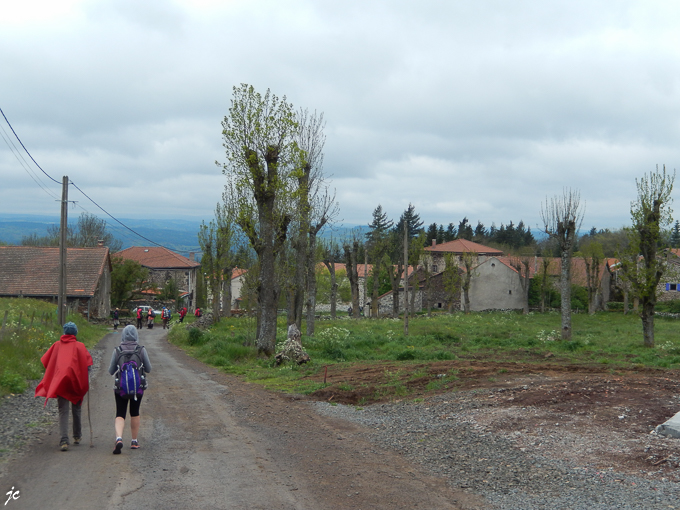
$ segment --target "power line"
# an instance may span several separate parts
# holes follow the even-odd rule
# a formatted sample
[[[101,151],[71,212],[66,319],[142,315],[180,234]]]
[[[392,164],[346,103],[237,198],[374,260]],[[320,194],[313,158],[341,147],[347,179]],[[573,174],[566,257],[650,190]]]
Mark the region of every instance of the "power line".
[[[98,208],[113,220],[131,233],[148,242],[159,247],[165,248],[172,252],[173,250],[144,236],[134,230],[123,223],[112,215],[90,197],[71,180],[69,179],[70,183]],[[32,161],[47,177],[57,184],[61,184],[61,182],[50,176],[36,161],[22,142],[1,108],[0,107],[0,112],[10,128],[12,132]],[[31,171],[28,170],[30,176]],[[58,197],[53,196],[58,200]],[[15,154],[15,157],[19,158]],[[6,144],[7,140],[5,140]],[[27,166],[28,162],[26,162]],[[44,187],[45,191],[47,191]]]
[[[9,121],[0,107],[0,112],[17,139],[28,155],[38,168],[50,179],[57,184],[61,184],[60,182],[52,177],[43,170],[23,144]]]
[[[59,201],[59,197],[46,188],[40,180],[38,175],[31,169],[28,163],[9,136],[4,127],[5,126],[0,125],[2,129],[2,133],[0,133],[5,143],[8,147],[19,163],[35,183],[54,199]]]

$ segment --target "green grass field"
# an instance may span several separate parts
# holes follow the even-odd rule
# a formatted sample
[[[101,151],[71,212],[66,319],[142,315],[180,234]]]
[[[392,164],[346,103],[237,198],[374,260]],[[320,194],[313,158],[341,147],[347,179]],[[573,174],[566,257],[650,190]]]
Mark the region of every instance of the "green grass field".
[[[171,330],[170,340],[203,362],[263,384],[269,388],[304,393],[318,389],[302,379],[306,376],[317,373],[328,365],[392,361],[406,364],[462,359],[497,362],[545,363],[548,358],[551,363],[582,365],[608,365],[612,369],[641,367],[680,368],[680,340],[675,330],[680,324],[676,319],[656,317],[656,348],[646,348],[643,344],[641,322],[637,314],[624,315],[619,312],[605,312],[594,315],[576,314],[572,316],[573,339],[570,343],[559,340],[560,316],[557,312],[523,315],[516,313],[481,313],[411,317],[408,337],[404,335],[403,321],[390,319],[317,321],[315,338],[303,337],[303,345],[313,361],[305,365],[274,367],[271,360],[258,357],[254,341],[255,327],[253,318],[226,318],[207,332],[176,327]],[[286,337],[285,318],[280,317],[276,344],[284,343]]]

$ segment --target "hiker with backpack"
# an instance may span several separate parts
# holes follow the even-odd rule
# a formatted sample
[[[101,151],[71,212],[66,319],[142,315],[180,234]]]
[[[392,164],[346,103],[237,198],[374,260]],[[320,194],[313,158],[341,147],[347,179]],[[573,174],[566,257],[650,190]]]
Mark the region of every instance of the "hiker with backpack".
[[[163,307],[162,312],[162,317],[163,329],[167,329],[168,327],[168,322],[170,321],[171,317],[171,312],[169,308],[165,307]]]
[[[45,404],[50,397],[58,400],[60,435],[60,451],[67,451],[69,446],[68,424],[69,420],[69,406],[71,411],[73,423],[72,428],[74,444],[79,444],[82,436],[81,427],[81,407],[83,400],[89,389],[89,378],[88,374],[93,361],[89,352],[82,342],[77,341],[77,326],[72,322],[67,322],[63,327],[64,334],[49,349],[42,357],[41,361],[45,368],[45,374],[35,391],[35,397],[46,397]]]
[[[114,391],[116,406],[116,416],[114,424],[116,435],[114,454],[120,454],[123,447],[123,442],[122,438],[127,410],[129,402],[132,440],[130,449],[136,449],[140,448],[138,437],[140,425],[140,417],[139,410],[144,391],[147,387],[146,374],[151,371],[151,366],[145,346],[139,346],[137,329],[131,325],[127,325],[122,332],[120,345],[114,350],[108,372],[115,377]]]
[[[142,311],[141,307],[137,307],[137,329],[142,329],[142,322],[143,320]]]
[[[149,307],[148,312],[147,319],[148,317],[147,327],[148,329],[152,329],[154,324],[155,313],[153,309],[154,308]]]

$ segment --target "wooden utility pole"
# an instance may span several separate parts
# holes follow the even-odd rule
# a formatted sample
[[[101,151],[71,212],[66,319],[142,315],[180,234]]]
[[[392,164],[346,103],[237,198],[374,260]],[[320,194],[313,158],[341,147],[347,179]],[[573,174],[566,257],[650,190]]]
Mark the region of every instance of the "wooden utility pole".
[[[63,175],[61,210],[60,236],[59,253],[60,257],[59,266],[59,283],[58,306],[58,318],[59,324],[63,326],[66,321],[67,298],[66,289],[67,274],[66,270],[67,254],[67,214],[68,192],[68,177]]]
[[[409,324],[408,303],[408,222],[404,218],[404,296],[404,335],[408,337],[409,331]]]

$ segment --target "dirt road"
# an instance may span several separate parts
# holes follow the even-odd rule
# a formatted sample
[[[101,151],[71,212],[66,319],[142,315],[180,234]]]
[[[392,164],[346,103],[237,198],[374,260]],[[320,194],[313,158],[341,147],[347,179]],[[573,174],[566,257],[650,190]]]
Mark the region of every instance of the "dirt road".
[[[472,495],[450,491],[442,479],[432,477],[397,455],[364,442],[354,425],[318,416],[306,403],[289,396],[272,394],[225,375],[190,358],[166,341],[165,330],[141,330],[139,342],[147,347],[153,366],[148,390],[142,404],[141,450],[130,450],[129,419],[125,433],[123,455],[112,455],[114,439],[113,422],[115,412],[111,378],[107,372],[111,352],[119,341],[120,333],[109,333],[96,348],[103,352],[102,367],[92,376],[91,407],[95,448],[90,448],[85,406],[83,442],[66,452],[58,451],[58,427],[21,457],[10,462],[0,482],[0,493],[20,491],[4,505],[8,509],[139,509],[207,508],[224,509],[344,509],[483,508],[483,504]]]

